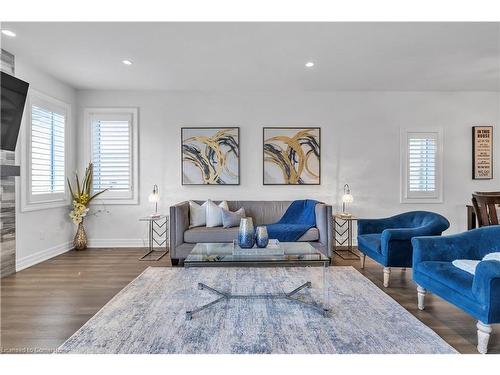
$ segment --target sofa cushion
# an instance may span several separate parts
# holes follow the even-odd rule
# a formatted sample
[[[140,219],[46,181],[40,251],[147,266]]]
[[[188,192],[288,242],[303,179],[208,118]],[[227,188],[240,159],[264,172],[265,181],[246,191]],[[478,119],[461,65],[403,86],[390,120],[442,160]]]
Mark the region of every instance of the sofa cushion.
[[[474,300],[475,298],[472,293],[473,275],[454,266],[451,262],[433,261],[426,261],[417,263],[415,270],[442,284],[452,289],[456,292],[469,298]]]
[[[224,209],[222,209],[222,222],[223,228],[227,228],[236,227],[240,225],[240,222],[242,218],[246,217],[245,211],[243,207],[238,210],[234,212]]]
[[[223,242],[231,242],[236,239],[237,239],[238,235],[239,227],[228,228],[216,227],[197,227],[189,229],[184,232],[184,242],[191,243],[200,243]]]
[[[189,229],[184,232],[184,242],[189,243],[199,243],[222,242],[232,242],[233,240],[237,240],[239,227],[226,228],[218,227],[198,227]],[[298,241],[304,242],[319,241],[319,230],[315,227],[310,229],[299,238]]]
[[[358,246],[363,249],[369,249],[373,251],[374,252],[381,253],[381,234],[379,233],[377,234],[369,234],[359,235],[358,238]]]
[[[203,203],[204,204],[197,204],[199,203],[193,201],[189,201],[189,223],[191,228],[194,227],[205,226],[206,224],[206,208],[208,201]]]
[[[209,199],[207,202],[206,211],[206,227],[218,227],[223,225],[222,217],[222,209],[228,209],[228,205],[226,201],[223,201],[218,205]]]

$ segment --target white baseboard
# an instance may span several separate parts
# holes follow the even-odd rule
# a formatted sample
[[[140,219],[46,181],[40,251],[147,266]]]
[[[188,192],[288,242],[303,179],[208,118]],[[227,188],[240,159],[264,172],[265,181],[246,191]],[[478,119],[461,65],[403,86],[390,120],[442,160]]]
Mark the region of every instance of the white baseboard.
[[[139,239],[89,239],[88,244],[88,248],[126,248],[128,247],[133,248],[142,248],[148,246],[147,240]]]
[[[65,253],[73,248],[72,240],[50,248],[49,248],[19,259],[16,258],[16,272],[17,272],[47,260],[56,256]]]

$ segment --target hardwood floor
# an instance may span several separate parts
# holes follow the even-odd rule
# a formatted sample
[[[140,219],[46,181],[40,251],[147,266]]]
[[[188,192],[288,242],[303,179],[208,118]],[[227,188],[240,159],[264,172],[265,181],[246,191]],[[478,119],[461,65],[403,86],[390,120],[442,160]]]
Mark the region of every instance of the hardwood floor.
[[[117,293],[149,266],[171,266],[168,256],[157,262],[137,260],[144,252],[140,249],[92,249],[80,252],[71,251],[1,280],[1,318],[0,351],[6,353],[48,353],[53,351],[77,330]],[[476,353],[476,335],[475,320],[463,312],[437,297],[432,295],[426,296],[426,311],[418,311],[416,304],[416,287],[411,280],[411,269],[404,272],[394,268],[391,278],[391,285],[388,289],[382,286],[382,267],[367,258],[365,269],[359,271],[377,285],[461,353]],[[494,330],[490,343],[490,353],[500,353],[500,328],[494,325]],[[359,270],[359,261],[343,260],[335,255],[333,265],[351,265]]]

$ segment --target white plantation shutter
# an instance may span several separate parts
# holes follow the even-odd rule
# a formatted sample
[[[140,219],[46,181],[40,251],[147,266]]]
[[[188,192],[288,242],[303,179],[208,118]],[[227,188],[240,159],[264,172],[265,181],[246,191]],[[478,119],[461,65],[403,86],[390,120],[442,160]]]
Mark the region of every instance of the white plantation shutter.
[[[439,132],[407,132],[405,139],[405,171],[404,175],[405,197],[408,199],[439,199],[441,195],[440,145],[441,139]]]
[[[65,190],[65,115],[64,109],[59,110],[50,108],[41,104],[31,104],[31,192],[32,196],[37,196],[48,194],[64,194]]]
[[[109,192],[106,193],[107,197],[122,198],[129,198],[132,196],[133,184],[133,162],[132,158],[133,146],[132,117],[128,114],[104,114],[92,116],[92,140],[91,144],[92,152],[92,161],[94,165],[93,191],[99,191],[109,188]]]
[[[409,192],[435,192],[436,188],[436,165],[437,143],[437,139],[415,135],[410,137],[408,140],[408,165]]]

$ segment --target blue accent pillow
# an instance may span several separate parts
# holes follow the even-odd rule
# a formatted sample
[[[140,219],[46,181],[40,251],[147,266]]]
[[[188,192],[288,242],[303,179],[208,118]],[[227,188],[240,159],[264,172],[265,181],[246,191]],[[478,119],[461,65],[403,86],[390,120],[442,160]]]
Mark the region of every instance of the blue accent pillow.
[[[236,211],[237,212],[232,212],[223,208],[221,209],[222,211],[222,220],[223,228],[228,228],[235,227],[240,225],[241,218],[247,217],[246,216],[245,211],[243,207]]]

